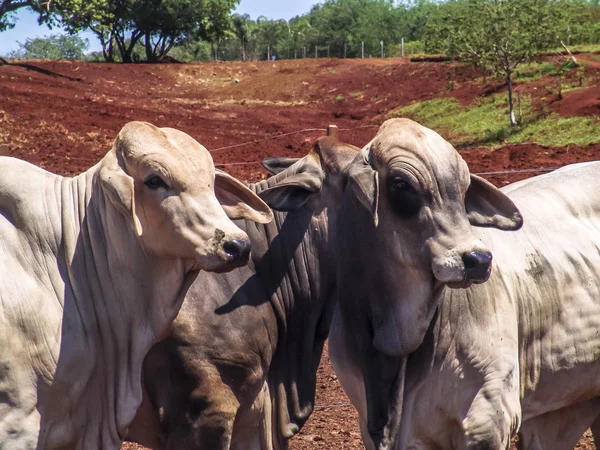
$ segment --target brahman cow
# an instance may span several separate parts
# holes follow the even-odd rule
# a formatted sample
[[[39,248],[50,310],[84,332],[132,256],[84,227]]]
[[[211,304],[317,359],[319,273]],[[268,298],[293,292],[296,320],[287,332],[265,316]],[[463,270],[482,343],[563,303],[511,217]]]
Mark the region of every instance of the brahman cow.
[[[249,187],[275,209],[275,220],[261,227],[247,221],[236,223],[250,235],[252,243],[252,260],[250,265],[226,274],[201,273],[190,289],[173,327],[172,335],[151,349],[144,364],[144,383],[146,398],[130,430],[129,439],[154,449],[237,449],[241,450],[287,448],[287,440],[297,432],[312,412],[315,393],[316,373],[334,309],[331,299],[335,284],[335,250],[330,243],[330,229],[334,226],[335,212],[345,184],[344,169],[355,157],[360,149],[325,136],[317,141],[308,155],[302,158],[269,158],[264,165],[277,175]]]
[[[352,286],[372,280],[364,276],[366,265],[378,255],[363,234],[372,233],[396,237],[407,225],[401,220],[378,230],[373,222],[350,237],[345,230],[355,228],[365,214],[358,205],[370,194],[361,188],[364,176],[371,176],[364,169],[364,154],[357,159],[358,149],[324,137],[310,154],[276,176],[251,187],[273,208],[291,210],[287,213],[275,212],[275,222],[264,227],[241,225],[250,235],[253,245],[253,264],[225,275],[204,274],[191,289],[175,323],[173,336],[153,348],[145,363],[145,385],[148,397],[131,429],[131,439],[155,449],[285,449],[289,438],[299,430],[313,410],[316,372],[331,319],[336,284]],[[444,261],[440,266],[446,277],[454,277],[456,283],[485,280],[489,267],[489,254],[464,225],[452,235],[441,236],[434,250]],[[512,203],[488,183],[475,178],[474,186],[469,192],[470,216],[481,223],[509,228],[518,226],[520,219]],[[438,180],[428,179],[439,187],[437,192],[463,194],[468,182],[468,169],[453,149],[454,159],[444,158]],[[442,217],[426,218],[420,226],[431,228],[440,223],[459,227],[461,216],[457,213],[455,224],[447,218],[464,200],[445,195],[435,212]],[[332,235],[342,235],[354,240],[370,258],[362,259],[361,253],[341,255]],[[336,266],[346,258],[356,263],[356,271],[336,283]],[[382,127],[400,133],[392,144],[404,145],[409,136],[397,129],[398,121],[391,121]],[[451,252],[458,252],[459,263],[468,265],[467,271],[451,267]],[[338,217],[342,197],[356,201]],[[454,175],[458,175],[465,188],[457,184]],[[446,144],[440,139],[430,144]],[[351,188],[343,190],[349,180]],[[466,230],[466,236],[457,235]]]
[[[225,272],[248,262],[250,243],[246,234],[229,220],[225,212],[232,218],[248,218],[265,224],[273,218],[270,210],[258,197],[233,178],[215,170],[208,151],[185,133],[134,121],[122,127],[111,150],[96,166],[73,178],[59,177],[18,159],[0,156],[0,413],[0,446],[3,450],[54,449],[118,449],[142,399],[141,380],[143,358],[152,345],[164,335],[178,311],[186,291],[200,269]]]
[[[396,286],[397,291],[379,295],[376,289],[359,298],[340,296],[330,335],[330,356],[341,383],[359,412],[363,439],[368,449],[506,449],[514,433],[519,431],[521,448],[572,448],[598,414],[600,335],[600,162],[572,166],[506,187],[502,190],[519,208],[525,219],[523,228],[509,235],[493,230],[477,230],[476,235],[491,249],[495,259],[495,267],[487,283],[459,290],[443,279],[420,280],[410,276],[416,265],[400,260],[388,260],[385,268],[403,281]],[[396,353],[373,345],[380,323],[373,322],[361,330],[354,325],[384,301],[391,305],[416,305],[410,292],[430,286],[439,290],[439,308],[421,345]],[[405,379],[405,389],[392,393],[391,407],[377,409],[370,397],[390,395],[389,385],[402,384]],[[398,330],[388,339],[401,343],[405,341],[401,328],[411,327],[413,322],[399,315]],[[381,440],[380,433],[385,423],[394,423],[394,430]],[[414,242],[404,242],[406,253],[415,251]],[[427,208],[426,200],[419,194],[420,208]],[[367,358],[371,358],[372,368],[360,365]],[[418,214],[430,214],[425,209]]]

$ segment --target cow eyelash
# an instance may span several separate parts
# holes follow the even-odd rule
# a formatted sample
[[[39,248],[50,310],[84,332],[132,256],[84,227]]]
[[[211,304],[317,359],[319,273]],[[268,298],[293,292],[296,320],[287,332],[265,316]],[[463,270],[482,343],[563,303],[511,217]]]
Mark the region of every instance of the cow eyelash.
[[[166,190],[170,189],[169,188],[169,187],[165,181],[160,177],[156,175],[153,175],[144,181],[144,184],[149,188],[153,190],[156,190],[160,188],[164,188]]]

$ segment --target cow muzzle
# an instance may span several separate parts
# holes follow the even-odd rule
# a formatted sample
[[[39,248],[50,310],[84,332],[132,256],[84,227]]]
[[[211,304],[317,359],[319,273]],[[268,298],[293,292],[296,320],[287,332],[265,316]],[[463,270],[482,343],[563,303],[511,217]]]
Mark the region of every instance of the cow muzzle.
[[[433,255],[432,262],[432,267],[433,273],[436,279],[451,288],[466,288],[474,284],[478,284],[486,282],[490,278],[492,267],[492,253],[480,244],[466,248],[454,248],[445,252],[443,256],[437,258]]]
[[[232,266],[237,267],[242,266],[247,264],[249,260],[251,248],[251,241],[248,239],[234,239],[223,242],[223,250],[229,261],[228,267]]]
[[[462,255],[462,259],[465,271],[466,279],[474,283],[482,283],[488,280],[491,273],[492,263],[492,254],[488,251],[471,251]]]
[[[251,252],[251,242],[245,233],[238,232],[230,233],[217,229],[207,246],[198,247],[196,251],[196,260],[197,268],[206,271],[220,273],[229,271],[248,264]]]

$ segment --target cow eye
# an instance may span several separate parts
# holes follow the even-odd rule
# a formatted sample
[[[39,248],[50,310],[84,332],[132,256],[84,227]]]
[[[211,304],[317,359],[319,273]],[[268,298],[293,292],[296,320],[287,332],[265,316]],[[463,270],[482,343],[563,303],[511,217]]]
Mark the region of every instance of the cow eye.
[[[388,179],[388,190],[392,209],[394,210],[397,215],[404,219],[409,219],[416,215],[420,210],[422,203],[419,193],[404,179],[396,177],[392,177]]]
[[[170,189],[169,188],[169,187],[162,178],[156,175],[154,175],[148,178],[144,183],[147,187],[153,190],[156,190],[160,188],[164,188],[166,190]]]

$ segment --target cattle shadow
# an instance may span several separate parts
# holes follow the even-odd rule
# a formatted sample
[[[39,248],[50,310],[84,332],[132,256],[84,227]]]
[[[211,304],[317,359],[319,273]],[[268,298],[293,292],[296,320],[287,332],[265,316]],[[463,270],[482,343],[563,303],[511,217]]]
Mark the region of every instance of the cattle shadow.
[[[303,242],[311,220],[313,211],[300,210],[285,213],[275,211],[275,220],[267,225],[258,225],[243,221],[243,229],[248,233],[253,244],[252,252],[258,256],[253,258],[254,268],[254,274],[233,294],[228,302],[214,310],[217,315],[227,314],[242,306],[259,306],[269,301],[278,290],[284,289],[283,280],[291,273],[290,265],[298,248]],[[267,248],[265,253],[261,255],[257,248]],[[270,235],[276,235],[270,243],[267,238]],[[256,295],[258,291],[263,291],[265,295]],[[293,290],[293,285],[287,287]],[[295,293],[289,292],[292,297]]]

